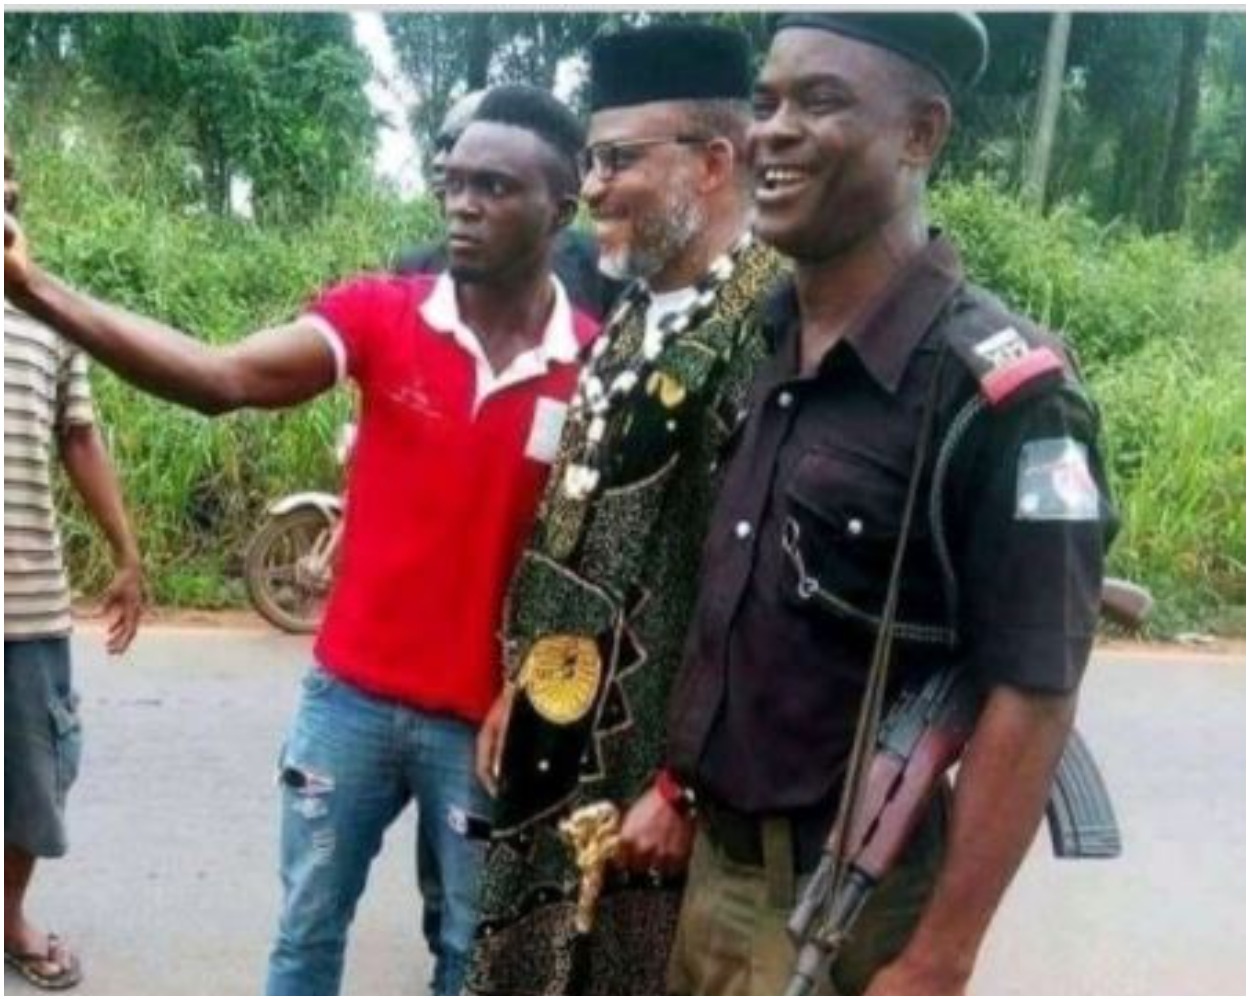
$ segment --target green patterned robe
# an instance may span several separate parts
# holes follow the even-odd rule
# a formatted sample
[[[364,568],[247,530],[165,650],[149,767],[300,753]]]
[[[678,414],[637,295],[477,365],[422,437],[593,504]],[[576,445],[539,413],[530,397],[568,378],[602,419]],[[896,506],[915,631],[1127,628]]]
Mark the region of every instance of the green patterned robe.
[[[734,272],[699,325],[670,340],[654,365],[664,378],[650,379],[613,410],[604,442],[603,484],[586,503],[571,500],[563,491],[564,473],[586,433],[586,421],[569,420],[548,486],[539,522],[510,593],[505,647],[512,679],[535,640],[560,633],[597,637],[607,679],[596,713],[583,724],[590,732],[572,793],[556,811],[497,836],[490,849],[483,883],[482,918],[466,992],[477,995],[559,995],[567,993],[578,875],[554,825],[570,808],[607,798],[626,807],[648,787],[663,754],[668,694],[678,669],[695,597],[700,552],[716,492],[720,451],[737,423],[754,371],[766,350],[757,309],[782,271],[778,256],[754,242],[742,252]],[[599,905],[591,945],[591,985],[578,991],[591,995],[664,994],[664,972],[682,890],[680,882],[630,878],[612,875]],[[614,316],[603,335],[612,337],[610,349],[593,364],[606,384],[642,350],[646,297]]]

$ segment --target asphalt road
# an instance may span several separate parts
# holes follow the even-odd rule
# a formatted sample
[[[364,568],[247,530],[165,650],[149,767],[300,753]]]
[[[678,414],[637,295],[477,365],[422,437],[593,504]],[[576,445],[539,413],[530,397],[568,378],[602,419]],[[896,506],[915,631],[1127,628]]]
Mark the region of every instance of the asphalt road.
[[[309,642],[255,629],[187,629],[149,628],[124,659],[106,663],[98,633],[84,628],[74,644],[87,736],[83,773],[71,804],[71,857],[40,868],[30,899],[32,915],[66,935],[80,949],[88,976],[76,992],[95,995],[254,995],[260,990],[279,892],[275,869],[276,798],[273,765],[309,653]],[[1104,652],[1090,671],[1079,724],[1094,747],[1116,800],[1127,848],[1117,862],[1080,863],[1052,861],[1044,834],[1032,852],[993,928],[974,982],[975,993],[1002,995],[1244,995],[1246,991],[1246,710],[1244,657]],[[423,995],[428,977],[413,876],[412,813],[397,823],[376,866],[355,927],[344,992],[353,995]],[[5,994],[34,993],[6,969]]]

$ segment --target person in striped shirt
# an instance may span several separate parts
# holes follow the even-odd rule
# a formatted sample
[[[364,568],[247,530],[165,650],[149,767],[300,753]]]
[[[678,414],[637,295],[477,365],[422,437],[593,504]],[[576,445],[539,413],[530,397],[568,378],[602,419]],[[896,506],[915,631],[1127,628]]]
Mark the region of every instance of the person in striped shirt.
[[[118,481],[94,417],[85,356],[47,327],[11,305],[6,296],[4,308],[4,656],[5,962],[34,985],[46,989],[66,989],[81,980],[80,961],[57,935],[37,929],[27,918],[23,907],[37,859],[61,857],[67,850],[64,811],[67,792],[76,774],[82,738],[70,673],[70,593],[64,565],[51,484],[54,450],[71,483],[112,547],[116,573],[102,600],[107,622],[107,651],[121,654],[136,635],[142,599],[142,577],[139,553],[126,513]],[[19,196],[6,136],[4,196],[6,213],[17,212]]]

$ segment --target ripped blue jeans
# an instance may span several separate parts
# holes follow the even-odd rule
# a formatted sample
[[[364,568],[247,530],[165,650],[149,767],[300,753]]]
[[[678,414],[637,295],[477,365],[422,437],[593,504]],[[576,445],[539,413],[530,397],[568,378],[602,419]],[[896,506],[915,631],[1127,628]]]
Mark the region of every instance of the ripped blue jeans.
[[[489,799],[474,775],[475,728],[450,717],[428,715],[364,693],[314,667],[304,679],[300,704],[281,759],[281,873],[284,895],[278,934],[270,956],[266,995],[336,995],[340,992],[348,930],[385,832],[412,798],[417,802],[417,874],[424,905],[422,927],[434,962],[433,995],[459,995],[476,926],[478,886],[486,845],[477,835],[489,816]]]

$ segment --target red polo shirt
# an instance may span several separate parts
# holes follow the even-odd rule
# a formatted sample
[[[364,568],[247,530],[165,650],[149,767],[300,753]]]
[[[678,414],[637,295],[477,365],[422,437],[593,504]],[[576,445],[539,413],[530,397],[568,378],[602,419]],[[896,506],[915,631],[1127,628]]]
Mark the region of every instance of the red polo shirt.
[[[453,282],[445,276],[366,277],[329,290],[309,312],[335,353],[341,376],[350,376],[360,387],[359,431],[348,472],[346,518],[336,582],[316,645],[316,657],[327,670],[364,691],[425,711],[481,721],[498,693],[501,675],[499,639],[503,600],[516,562],[528,537],[559,439],[566,405],[574,390],[579,350],[597,333],[593,320],[573,312],[557,280],[555,306],[540,346],[518,357],[506,371],[494,374],[475,334],[460,320]]]

